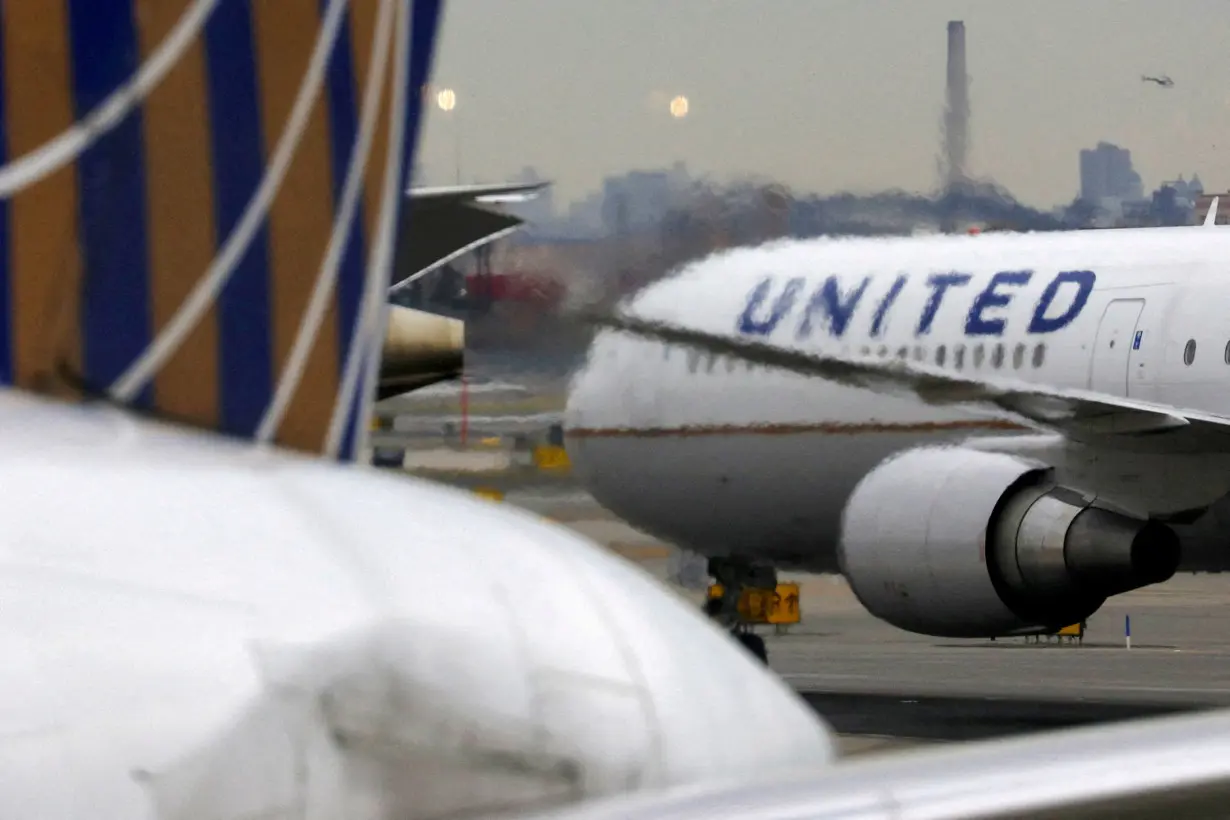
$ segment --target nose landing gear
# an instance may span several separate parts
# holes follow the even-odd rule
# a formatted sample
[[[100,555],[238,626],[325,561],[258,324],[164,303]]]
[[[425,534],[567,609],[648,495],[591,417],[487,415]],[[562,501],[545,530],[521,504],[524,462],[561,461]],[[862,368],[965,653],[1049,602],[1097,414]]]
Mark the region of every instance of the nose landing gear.
[[[777,585],[776,569],[770,567],[760,566],[739,558],[711,558],[708,564],[708,572],[722,588],[722,596],[707,599],[705,606],[706,614],[731,632],[732,636],[757,658],[767,665],[768,661],[767,650],[764,639],[753,631],[753,626],[740,612],[739,603],[746,589],[755,589],[773,591]]]

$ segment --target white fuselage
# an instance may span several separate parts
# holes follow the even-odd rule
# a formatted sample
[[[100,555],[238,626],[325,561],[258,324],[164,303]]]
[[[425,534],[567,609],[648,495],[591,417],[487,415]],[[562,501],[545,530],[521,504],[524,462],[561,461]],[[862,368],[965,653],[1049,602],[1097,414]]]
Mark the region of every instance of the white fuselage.
[[[831,737],[802,701],[749,654],[643,572],[567,531],[522,513],[429,483],[286,455],[142,421],[105,408],[70,407],[0,391],[0,468],[7,479],[0,497],[0,817],[77,818],[421,817],[536,807],[626,790],[819,764],[832,757]]]
[[[852,357],[904,358],[975,375],[1003,377],[1215,412],[1230,412],[1230,230],[1194,228],[894,239],[812,240],[736,250],[701,261],[640,293],[628,308],[629,313],[705,331]],[[1142,514],[1161,515],[1204,507],[1230,490],[1230,463],[1223,457],[1167,452],[1090,452],[1027,428],[1004,413],[926,404],[911,396],[888,395],[604,331],[572,385],[566,420],[569,452],[596,499],[639,526],[706,555],[743,554],[787,567],[833,571],[842,509],[856,483],[888,455],[920,444],[993,437],[1001,449],[1033,453],[1054,464],[1065,482]]]

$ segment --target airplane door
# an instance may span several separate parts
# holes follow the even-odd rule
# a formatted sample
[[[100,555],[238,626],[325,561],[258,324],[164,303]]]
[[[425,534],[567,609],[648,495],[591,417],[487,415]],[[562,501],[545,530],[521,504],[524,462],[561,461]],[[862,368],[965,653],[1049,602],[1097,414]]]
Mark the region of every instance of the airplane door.
[[[1145,303],[1143,299],[1118,299],[1108,304],[1099,323],[1092,357],[1089,384],[1091,390],[1119,396],[1126,396],[1128,392],[1128,378],[1137,325]]]

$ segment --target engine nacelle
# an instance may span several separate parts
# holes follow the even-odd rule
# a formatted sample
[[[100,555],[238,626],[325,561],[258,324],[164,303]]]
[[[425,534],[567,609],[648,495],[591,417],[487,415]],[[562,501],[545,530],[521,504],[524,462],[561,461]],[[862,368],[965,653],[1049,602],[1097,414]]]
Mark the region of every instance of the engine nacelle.
[[[394,305],[390,305],[386,333],[383,344],[379,380],[378,398],[383,399],[439,382],[459,377],[463,366],[465,341],[465,325],[461,320]]]
[[[839,556],[843,573],[858,598],[872,614],[906,631],[946,637],[988,637],[1051,631],[1083,620],[1096,611],[1107,597],[1171,578],[1179,564],[1180,541],[1170,527],[1092,506],[1092,499],[1054,483],[1050,467],[1013,456],[958,448],[920,448],[892,457],[862,479],[845,507]]]

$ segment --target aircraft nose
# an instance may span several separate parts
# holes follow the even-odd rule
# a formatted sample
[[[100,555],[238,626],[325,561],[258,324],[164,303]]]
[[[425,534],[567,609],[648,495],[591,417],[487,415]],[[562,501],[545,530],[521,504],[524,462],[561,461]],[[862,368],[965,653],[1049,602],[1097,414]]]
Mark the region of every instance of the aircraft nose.
[[[584,362],[571,379],[568,388],[563,418],[564,431],[569,440],[569,455],[575,461],[572,450],[577,437],[598,428],[618,425],[618,392],[622,384],[617,371],[617,355],[612,334],[604,331],[597,335],[591,345]]]

